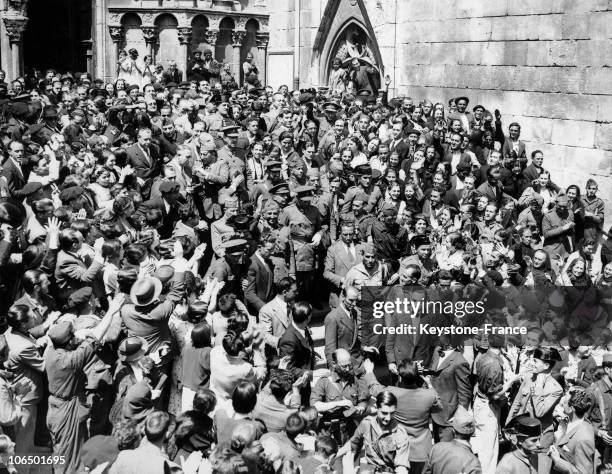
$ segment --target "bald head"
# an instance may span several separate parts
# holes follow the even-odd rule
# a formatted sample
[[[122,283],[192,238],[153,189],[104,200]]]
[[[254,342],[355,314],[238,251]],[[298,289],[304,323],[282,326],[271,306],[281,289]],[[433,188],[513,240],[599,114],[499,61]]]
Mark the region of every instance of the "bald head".
[[[351,363],[351,356],[349,352],[345,349],[337,349],[334,353],[335,360],[337,365],[341,366],[345,366]]]

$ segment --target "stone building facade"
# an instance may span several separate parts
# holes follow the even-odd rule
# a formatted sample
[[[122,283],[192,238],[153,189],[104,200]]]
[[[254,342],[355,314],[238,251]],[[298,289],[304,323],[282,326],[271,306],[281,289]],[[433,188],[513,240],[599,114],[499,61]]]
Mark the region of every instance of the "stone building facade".
[[[347,38],[356,33],[381,79],[388,74],[391,79],[391,94],[444,102],[457,95],[468,95],[473,103],[501,109],[506,126],[513,120],[522,124],[529,151],[540,148],[545,153],[545,165],[559,184],[579,183],[583,188],[588,176],[598,181],[610,213],[612,209],[612,27],[612,1],[608,0],[91,0],[60,0],[74,10],[78,4],[77,22],[90,21],[90,38],[86,33],[72,49],[85,57],[82,62],[93,75],[110,80],[114,79],[118,48],[134,47],[165,65],[174,59],[183,71],[190,52],[200,44],[212,46],[218,60],[229,62],[238,76],[242,59],[250,50],[267,83],[277,87],[284,83],[290,88],[326,85],[332,59],[346,47]],[[40,32],[28,32],[28,21],[34,25],[33,15],[45,15],[45,0],[0,0],[0,60],[10,79],[24,72],[23,37],[40,38]],[[89,12],[81,6],[91,4]]]

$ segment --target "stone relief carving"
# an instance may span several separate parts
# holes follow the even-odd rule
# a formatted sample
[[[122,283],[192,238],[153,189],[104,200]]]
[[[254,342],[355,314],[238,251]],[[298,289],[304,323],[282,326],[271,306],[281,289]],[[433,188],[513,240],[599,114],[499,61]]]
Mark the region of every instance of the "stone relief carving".
[[[23,34],[27,25],[28,19],[24,17],[18,18],[17,17],[13,18],[6,17],[3,19],[6,29],[8,38],[11,43],[17,43],[21,42]]]
[[[124,33],[124,28],[120,25],[109,25],[109,33],[111,37],[112,41],[117,43],[123,40],[125,32]]]
[[[146,43],[152,43],[156,41],[157,37],[157,28],[154,26],[141,26],[141,30]]]
[[[232,34],[232,42],[233,46],[237,47],[242,45],[246,37],[246,31],[233,31]]]
[[[216,45],[217,39],[218,41],[219,32],[218,30],[214,30],[208,29],[205,33],[205,38],[207,43],[213,46]]]
[[[182,45],[191,43],[192,37],[192,27],[179,27],[178,30],[178,37],[179,41]]]

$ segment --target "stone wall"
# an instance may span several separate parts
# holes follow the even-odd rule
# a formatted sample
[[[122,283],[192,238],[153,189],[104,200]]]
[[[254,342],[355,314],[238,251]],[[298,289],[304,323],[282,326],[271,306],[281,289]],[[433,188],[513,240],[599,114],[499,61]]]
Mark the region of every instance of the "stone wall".
[[[470,107],[480,102],[491,110],[498,108],[502,111],[504,127],[516,120],[524,127],[522,136],[528,143],[528,150],[543,149],[545,156],[545,167],[551,170],[554,181],[564,186],[576,182],[583,190],[588,177],[594,177],[600,184],[600,193],[607,203],[607,228],[612,221],[612,75],[612,0],[493,0],[401,0],[396,19],[397,34],[396,38],[397,54],[394,81],[397,94],[406,94],[416,99],[426,98],[445,102],[456,95],[468,95],[471,100]],[[390,8],[396,4],[395,0],[386,0]]]

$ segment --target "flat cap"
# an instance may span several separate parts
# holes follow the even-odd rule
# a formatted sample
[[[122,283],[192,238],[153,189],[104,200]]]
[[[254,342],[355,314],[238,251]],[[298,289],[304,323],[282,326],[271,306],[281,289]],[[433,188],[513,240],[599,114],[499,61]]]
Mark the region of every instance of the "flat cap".
[[[280,171],[282,167],[282,163],[279,161],[267,161],[265,164],[265,168],[269,170],[278,170]]]

